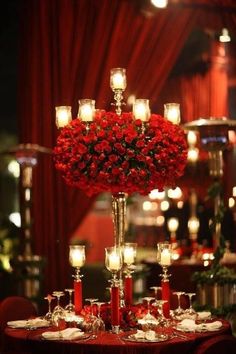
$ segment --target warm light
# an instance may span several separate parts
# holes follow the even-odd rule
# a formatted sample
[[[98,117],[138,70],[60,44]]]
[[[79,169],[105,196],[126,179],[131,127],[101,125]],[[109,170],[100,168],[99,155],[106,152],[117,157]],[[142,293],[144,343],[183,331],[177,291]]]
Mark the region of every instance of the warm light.
[[[160,200],[165,198],[165,191],[159,192],[158,189],[156,189],[152,190],[149,194],[149,198],[152,199],[156,199]]]
[[[179,226],[179,222],[178,219],[173,217],[173,218],[168,219],[167,224],[168,230],[171,232],[176,232]]]
[[[236,197],[236,187],[235,185],[232,189],[232,196],[235,197]]]
[[[126,86],[126,70],[123,68],[112,68],[110,72],[110,86],[112,90],[125,90]]]
[[[79,268],[83,266],[85,262],[85,246],[83,245],[70,245],[69,248],[69,257],[70,263],[72,267],[77,267]]]
[[[21,227],[21,217],[19,212],[13,212],[15,213],[11,213],[9,216],[9,220],[18,227]]]
[[[62,128],[68,124],[72,119],[71,106],[57,106],[56,108],[55,106],[56,114],[56,124],[57,128]]]
[[[171,244],[167,243],[158,243],[157,246],[157,260],[160,265],[165,267],[170,265],[171,263],[172,252],[171,251]]]
[[[145,201],[143,202],[143,206],[142,206],[144,211],[150,211],[152,208],[152,203],[149,201]]]
[[[25,191],[25,199],[26,201],[30,201],[31,197],[31,189],[30,188],[26,188]]]
[[[197,133],[193,131],[190,130],[187,134],[187,139],[188,143],[190,146],[194,146],[197,142]]]
[[[180,105],[177,103],[167,103],[165,104],[164,105],[164,117],[168,120],[174,124],[179,124],[180,122]]]
[[[231,41],[231,37],[230,36],[227,28],[223,28],[222,31],[221,35],[219,37],[219,41],[224,43],[229,42]]]
[[[182,196],[182,190],[178,187],[174,188],[176,189],[169,189],[167,192],[168,197],[172,199],[180,199]]]
[[[90,122],[94,120],[93,119],[95,112],[95,100],[89,99],[83,99],[79,100],[79,110],[78,115],[81,120],[86,122]]]
[[[160,203],[160,208],[162,212],[163,210],[163,212],[168,210],[170,206],[169,202],[165,200]]]
[[[115,273],[121,269],[122,265],[122,263],[120,249],[116,247],[107,247],[109,248],[105,248],[105,260],[107,269],[113,273]]]
[[[189,218],[188,223],[188,227],[190,234],[197,234],[199,229],[200,224],[198,218],[194,216],[193,216]]]
[[[151,2],[155,7],[159,8],[163,8],[167,7],[168,3],[168,0],[151,0]]]
[[[136,99],[133,105],[133,112],[135,119],[139,119],[145,122],[149,120],[150,115],[149,100],[147,99]]]
[[[19,178],[20,176],[20,168],[19,163],[15,160],[13,160],[9,162],[8,166],[8,170],[15,178]]]
[[[184,205],[184,202],[181,200],[177,202],[177,207],[178,209],[182,209]]]
[[[165,219],[163,215],[159,215],[156,219],[156,223],[158,227],[159,225],[159,227],[164,225]]]
[[[199,154],[199,149],[197,148],[190,148],[189,150],[188,148],[188,153],[187,157],[188,161],[194,163],[198,160]]]
[[[128,265],[130,265],[134,263],[135,261],[137,249],[137,244],[135,243],[125,243],[124,246],[123,257],[124,255],[124,263]]]
[[[235,205],[235,199],[232,197],[230,197],[228,201],[228,204],[229,208],[233,208]]]

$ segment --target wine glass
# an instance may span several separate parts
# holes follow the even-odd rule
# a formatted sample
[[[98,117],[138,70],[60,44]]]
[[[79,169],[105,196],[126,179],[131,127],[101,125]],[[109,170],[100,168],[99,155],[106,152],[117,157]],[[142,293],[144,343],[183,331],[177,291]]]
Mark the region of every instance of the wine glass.
[[[66,314],[64,309],[60,304],[60,299],[63,295],[64,297],[64,292],[60,291],[54,291],[53,294],[57,299],[57,304],[54,309],[52,313],[52,323],[57,327],[60,329],[66,328],[65,327],[65,320]]]
[[[192,302],[192,297],[196,295],[196,293],[185,293],[186,297],[187,295],[189,299],[189,308],[185,310],[185,312],[188,316],[192,317],[196,317],[197,315],[196,311],[193,309]]]
[[[45,298],[44,296],[45,301],[46,299],[48,303],[48,310],[44,317],[45,320],[50,322],[51,324],[52,317],[51,304],[52,300],[53,300],[56,298],[51,295],[49,293]]]
[[[138,321],[139,324],[141,324],[143,330],[155,329],[157,325],[158,322],[156,318],[151,314],[150,307],[150,302],[156,299],[153,297],[144,297],[143,300],[147,302],[147,312],[145,316],[139,320]]]
[[[101,317],[101,305],[102,305],[105,303],[96,301],[97,302],[93,302],[94,305],[97,305],[97,317],[94,319],[93,324],[93,332],[96,333],[102,332],[105,331],[105,324]]]
[[[72,302],[72,294],[74,291],[74,289],[65,289],[66,293],[67,291],[69,295],[69,302],[65,307],[65,311],[70,312],[70,313],[75,311],[75,307],[73,303]]]
[[[150,290],[153,290],[155,295],[156,300],[158,297],[158,292],[161,292],[162,288],[158,286],[154,286],[150,287]]]
[[[178,304],[177,308],[173,311],[174,317],[176,317],[180,316],[185,312],[182,308],[181,306],[180,297],[185,294],[185,292],[177,291],[172,293],[174,294],[172,295],[176,295],[178,300]]]
[[[158,323],[158,326],[161,331],[159,332],[162,333],[163,326],[164,327],[170,324],[170,320],[166,318],[165,317],[163,311],[163,305],[169,301],[165,300],[156,300],[152,305],[157,307],[158,315],[159,315],[157,319]]]

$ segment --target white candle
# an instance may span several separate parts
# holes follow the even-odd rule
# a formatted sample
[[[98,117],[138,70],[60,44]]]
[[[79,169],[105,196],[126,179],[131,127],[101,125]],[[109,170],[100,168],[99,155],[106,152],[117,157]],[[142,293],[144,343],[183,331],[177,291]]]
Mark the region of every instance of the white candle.
[[[83,266],[85,262],[85,258],[84,249],[74,248],[75,249],[70,249],[70,262],[73,268],[74,267],[81,267]]]
[[[109,268],[113,271],[117,271],[121,268],[121,264],[119,255],[116,253],[114,252],[109,255]]]
[[[110,74],[110,86],[112,89],[113,90],[125,90],[126,86],[126,76],[125,69],[123,68],[112,68]]]
[[[174,124],[179,124],[180,122],[180,111],[179,104],[177,103],[168,103],[164,105],[164,117],[168,120],[172,122]]]
[[[59,107],[55,107],[56,111],[56,124],[58,128],[61,128],[65,126],[70,122],[72,118],[71,111],[71,106],[57,106]]]
[[[134,263],[134,250],[131,248],[124,248],[124,263],[125,263],[129,265]]]
[[[90,99],[81,99],[83,100],[79,100],[79,112],[78,114],[82,121],[89,122],[93,121],[93,119],[95,111],[95,101]]]
[[[164,249],[161,251],[161,255],[160,264],[163,266],[169,266],[171,263],[171,254],[169,250],[170,249]]]
[[[150,116],[149,101],[150,100],[144,99],[138,99],[134,102],[133,107],[133,112],[135,119],[139,119],[143,121],[147,121],[148,120]]]

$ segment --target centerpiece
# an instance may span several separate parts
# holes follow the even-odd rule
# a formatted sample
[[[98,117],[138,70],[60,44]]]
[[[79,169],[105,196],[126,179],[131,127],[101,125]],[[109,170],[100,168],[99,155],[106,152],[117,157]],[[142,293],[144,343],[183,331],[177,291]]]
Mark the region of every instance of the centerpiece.
[[[117,68],[111,70],[110,85],[114,93],[114,111],[95,110],[95,100],[79,100],[78,118],[71,120],[71,107],[67,106],[56,107],[57,126],[61,128],[54,151],[55,166],[61,173],[66,183],[83,191],[89,196],[93,196],[103,192],[110,192],[112,196],[112,210],[114,225],[114,246],[123,247],[124,243],[126,208],[126,197],[134,193],[145,195],[149,194],[153,189],[163,190],[165,186],[174,187],[177,179],[183,174],[187,159],[187,146],[184,132],[181,127],[164,117],[150,112],[148,99],[136,99],[133,105],[133,112],[124,112],[120,109],[123,105],[123,92],[126,87],[126,80],[125,69]],[[173,120],[173,106],[170,106],[171,120]]]

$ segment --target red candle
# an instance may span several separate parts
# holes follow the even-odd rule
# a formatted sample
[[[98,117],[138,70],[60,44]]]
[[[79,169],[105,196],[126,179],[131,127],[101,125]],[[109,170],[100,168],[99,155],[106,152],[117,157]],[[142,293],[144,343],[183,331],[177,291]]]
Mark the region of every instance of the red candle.
[[[132,304],[133,290],[133,280],[131,276],[126,276],[125,278],[124,285],[124,289],[125,303],[126,305],[130,305]]]
[[[166,300],[169,302],[164,303],[163,306],[163,315],[167,318],[171,317],[170,316],[170,289],[169,280],[167,279],[164,280],[163,279],[161,283],[162,287],[162,300]]]
[[[112,287],[111,288],[111,323],[113,326],[117,326],[120,324],[119,307],[119,287],[115,286],[114,286]]]
[[[78,280],[74,280],[74,297],[75,313],[78,314],[81,312],[82,308],[82,283],[80,279]]]

